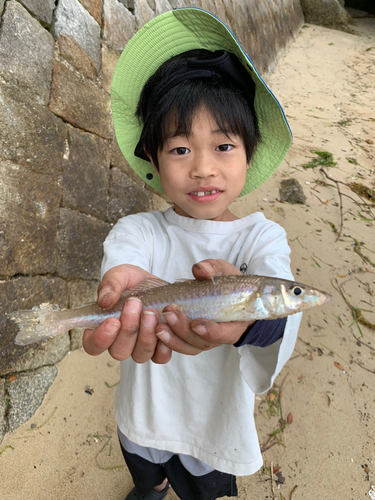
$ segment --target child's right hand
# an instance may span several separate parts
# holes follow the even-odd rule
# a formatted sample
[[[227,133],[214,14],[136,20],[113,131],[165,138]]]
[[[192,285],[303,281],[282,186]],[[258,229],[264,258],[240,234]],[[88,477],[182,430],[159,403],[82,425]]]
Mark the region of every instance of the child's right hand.
[[[115,360],[124,360],[131,356],[137,363],[142,363],[151,359],[156,363],[167,363],[171,357],[172,351],[160,341],[155,334],[155,329],[158,323],[158,316],[155,310],[147,309],[142,312],[142,304],[137,298],[129,298],[125,303],[119,320],[110,317],[94,330],[85,330],[83,337],[83,346],[86,352],[91,355],[98,355],[107,350]],[[120,265],[109,270],[103,277],[98,289],[98,304],[105,309],[113,307],[118,301],[123,291],[134,286],[146,278],[155,276],[134,265]]]

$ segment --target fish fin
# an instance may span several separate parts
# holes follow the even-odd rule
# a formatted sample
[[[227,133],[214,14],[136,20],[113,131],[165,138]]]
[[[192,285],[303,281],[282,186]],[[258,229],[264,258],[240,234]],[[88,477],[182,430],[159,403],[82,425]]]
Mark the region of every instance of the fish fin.
[[[39,306],[34,307],[32,310],[21,310],[12,312],[6,315],[17,324],[19,331],[15,339],[15,344],[23,346],[51,338],[62,332],[61,328],[58,324],[58,318],[55,314],[60,310],[58,306],[44,303]]]
[[[147,291],[151,289],[160,287],[168,285],[170,285],[170,283],[166,281],[159,278],[146,278],[146,279],[142,281],[133,287],[125,291],[123,295],[126,296],[132,294],[143,292]]]

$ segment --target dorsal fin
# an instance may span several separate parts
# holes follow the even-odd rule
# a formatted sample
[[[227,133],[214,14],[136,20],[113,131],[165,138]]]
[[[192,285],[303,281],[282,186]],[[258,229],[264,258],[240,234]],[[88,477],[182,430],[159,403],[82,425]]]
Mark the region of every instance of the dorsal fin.
[[[159,278],[146,278],[146,279],[142,281],[133,287],[129,289],[124,292],[124,295],[135,294],[148,291],[148,290],[168,285],[170,285],[170,283],[166,281]]]

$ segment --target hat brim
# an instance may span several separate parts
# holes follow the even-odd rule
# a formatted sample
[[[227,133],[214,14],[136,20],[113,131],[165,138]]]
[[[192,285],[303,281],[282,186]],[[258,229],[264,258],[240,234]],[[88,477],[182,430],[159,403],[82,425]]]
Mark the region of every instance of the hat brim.
[[[292,135],[284,113],[279,103],[258,73],[253,64],[229,29],[217,18],[209,12],[196,8],[183,8],[167,12],[153,19],[139,30],[128,43],[120,57],[115,70],[111,88],[111,102],[116,139],[123,154],[131,167],[143,181],[159,192],[164,193],[159,177],[154,174],[150,163],[135,156],[134,151],[140,137],[142,126],[135,115],[141,91],[149,77],[166,61],[172,57],[192,49],[223,50],[234,53],[249,73],[255,84],[255,100],[254,105],[258,121],[261,140],[253,156],[241,196],[249,193],[265,182],[279,166],[291,145]]]

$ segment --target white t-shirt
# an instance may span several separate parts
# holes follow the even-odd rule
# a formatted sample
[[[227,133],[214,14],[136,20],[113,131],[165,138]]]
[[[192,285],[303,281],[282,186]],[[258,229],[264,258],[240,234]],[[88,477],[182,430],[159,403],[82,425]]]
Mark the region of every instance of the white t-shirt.
[[[301,317],[301,313],[288,317],[284,338],[265,348],[246,345],[239,348],[224,345],[194,356],[188,356],[173,352],[170,362],[161,366],[150,361],[139,365],[130,358],[121,363],[121,378],[115,394],[115,415],[120,431],[131,441],[142,446],[193,456],[217,470],[236,475],[251,475],[261,467],[262,461],[253,415],[254,409],[254,394],[267,391],[293,351]],[[293,280],[289,256],[290,252],[285,231],[277,224],[266,219],[262,213],[256,213],[235,221],[225,222],[193,219],[177,215],[172,207],[165,212],[140,213],[120,219],[105,240],[102,274],[111,268],[123,264],[136,265],[167,281],[193,277],[191,269],[194,263],[209,258],[226,260],[239,269],[247,266],[246,274],[266,275]]]

